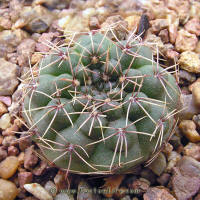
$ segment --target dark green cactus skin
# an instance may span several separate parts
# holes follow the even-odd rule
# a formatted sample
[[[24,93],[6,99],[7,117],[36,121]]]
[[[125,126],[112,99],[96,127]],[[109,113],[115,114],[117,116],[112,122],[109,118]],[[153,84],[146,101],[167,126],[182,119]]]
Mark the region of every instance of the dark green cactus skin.
[[[124,41],[113,42],[103,34],[97,33],[80,36],[70,47],[63,47],[56,50],[51,54],[44,57],[39,66],[39,74],[35,79],[35,87],[30,90],[24,101],[24,116],[30,127],[30,131],[36,129],[37,133],[33,138],[39,145],[46,158],[60,167],[74,173],[100,173],[104,174],[115,173],[128,173],[137,165],[143,163],[149,159],[170,135],[174,122],[174,118],[172,114],[176,112],[179,99],[179,89],[173,76],[152,60],[152,51],[147,47],[134,40],[130,42]]]

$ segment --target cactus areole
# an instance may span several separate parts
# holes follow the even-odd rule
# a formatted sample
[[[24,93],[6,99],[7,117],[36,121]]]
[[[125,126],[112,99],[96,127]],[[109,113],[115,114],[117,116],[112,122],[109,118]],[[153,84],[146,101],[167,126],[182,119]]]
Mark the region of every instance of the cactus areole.
[[[112,41],[105,34],[97,33],[93,34],[82,35],[76,40],[71,39],[69,43],[61,47],[54,47],[52,51],[41,60],[36,73],[31,69],[27,90],[27,94],[24,99],[23,115],[27,122],[30,128],[29,132],[35,131],[33,138],[38,144],[47,160],[59,167],[73,173],[92,174],[100,174],[129,173],[137,165],[145,162],[154,157],[164,143],[169,137],[173,130],[175,120],[174,115],[177,111],[177,107],[179,100],[179,90],[172,72],[168,72],[167,69],[161,67],[153,58],[152,52],[150,48],[140,41],[133,37],[122,41]]]

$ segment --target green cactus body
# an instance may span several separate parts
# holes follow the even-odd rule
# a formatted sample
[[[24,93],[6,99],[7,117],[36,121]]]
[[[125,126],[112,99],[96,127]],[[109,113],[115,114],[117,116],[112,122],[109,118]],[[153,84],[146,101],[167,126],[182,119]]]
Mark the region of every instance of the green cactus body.
[[[31,81],[35,80],[35,84],[25,98],[23,114],[30,127],[30,131],[36,130],[37,134],[33,138],[38,144],[46,158],[51,162],[62,168],[74,173],[97,173],[101,174],[120,173],[129,173],[135,166],[144,162],[151,158],[169,136],[172,131],[174,120],[173,115],[177,110],[177,106],[179,99],[179,89],[173,76],[154,61],[152,61],[152,52],[149,47],[145,46],[134,39],[128,42],[124,41],[113,42],[107,36],[100,33],[95,33],[81,36],[70,46],[60,48],[43,58],[39,66],[39,72],[37,77],[33,77]]]

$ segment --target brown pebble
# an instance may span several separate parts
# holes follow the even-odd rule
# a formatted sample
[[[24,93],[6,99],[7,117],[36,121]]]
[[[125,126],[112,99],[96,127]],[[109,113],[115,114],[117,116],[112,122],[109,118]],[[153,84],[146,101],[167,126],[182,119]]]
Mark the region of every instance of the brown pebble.
[[[199,18],[195,17],[195,18],[190,19],[184,26],[185,29],[189,32],[198,36],[200,36],[200,22]]]
[[[163,42],[164,43],[168,43],[169,41],[169,34],[167,29],[163,29],[165,30],[161,30],[158,36],[160,37]]]
[[[1,116],[6,113],[8,112],[6,105],[0,101],[0,116]]]
[[[31,183],[33,178],[33,176],[32,172],[22,172],[18,173],[18,179],[20,187],[23,188],[24,184]]]
[[[28,148],[25,150],[24,163],[24,167],[27,169],[32,169],[32,167],[33,167],[37,164],[38,160],[38,158],[34,150],[34,146],[32,144],[32,146]]]
[[[17,147],[13,146],[9,146],[8,149],[8,156],[17,156],[19,153],[19,151]]]

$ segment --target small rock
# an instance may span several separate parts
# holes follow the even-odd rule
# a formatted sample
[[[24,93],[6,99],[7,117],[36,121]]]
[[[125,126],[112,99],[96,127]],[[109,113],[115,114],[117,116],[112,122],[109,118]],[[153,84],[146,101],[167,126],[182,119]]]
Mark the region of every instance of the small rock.
[[[9,107],[11,105],[12,101],[10,96],[0,96],[0,101],[4,103],[5,105]]]
[[[182,108],[185,108],[179,113],[178,114],[179,118],[182,119],[192,119],[192,118],[194,115],[199,113],[200,111],[200,109],[199,109],[195,106],[194,101],[192,97],[192,94],[188,95],[183,95],[185,94],[181,95],[180,101],[181,101]]]
[[[46,191],[54,197],[54,195],[55,197],[57,193],[57,189],[55,184],[51,181],[47,181],[44,187]]]
[[[16,30],[11,31],[13,30],[5,30],[0,32],[0,42],[2,45],[6,45],[7,48],[16,47],[21,43],[21,41],[29,36],[28,33],[20,29],[14,29]]]
[[[98,195],[93,193],[91,188],[90,187],[85,181],[81,181],[78,186],[78,189],[77,200],[86,200],[84,199],[91,200],[97,200],[99,199],[95,197]]]
[[[194,159],[190,157],[185,156],[179,161],[177,165],[174,169],[172,180],[173,193],[174,192],[175,193],[177,200],[187,200],[194,196],[199,190],[200,188],[200,162],[199,162]]]
[[[167,49],[165,53],[165,56],[169,59],[177,62],[180,55],[178,52],[172,49]]]
[[[192,119],[198,127],[199,129],[200,125],[200,114],[198,115],[194,115]]]
[[[169,39],[170,43],[175,44],[178,33],[178,29],[176,24],[170,24],[168,29],[169,33]]]
[[[163,153],[160,153],[158,156],[148,167],[149,168],[157,175],[160,176],[162,174],[166,167],[167,163],[166,164],[166,159]]]
[[[167,143],[162,151],[166,156],[169,156],[173,149],[173,146],[169,143]]]
[[[200,84],[195,84],[194,86],[193,84],[192,95],[194,100],[195,106],[196,104],[199,108],[200,106]]]
[[[5,29],[11,29],[12,25],[12,22],[10,21],[11,20],[5,17],[0,17],[0,30]]]
[[[126,16],[125,21],[129,22],[128,23],[128,30],[132,31],[130,30],[136,30],[137,32],[140,20],[141,17],[138,15],[132,15],[127,17]]]
[[[2,142],[2,145],[6,147],[8,147],[12,145],[15,145],[16,143],[17,137],[15,136],[9,135],[11,136],[5,136]]]
[[[189,20],[184,26],[185,29],[189,32],[198,36],[200,36],[200,22],[199,18],[193,18]]]
[[[193,80],[193,82],[190,86],[189,84],[189,88],[188,86],[190,92],[192,92],[193,88],[196,87],[197,84],[199,88],[200,86],[200,78],[199,78],[194,82]]]
[[[129,188],[133,190],[133,191],[137,191],[137,195],[140,195],[146,192],[150,186],[151,183],[147,180],[143,178],[139,178],[141,179],[137,179],[134,181],[133,182],[131,185],[129,183]]]
[[[67,182],[65,178],[66,172],[59,170],[55,177],[54,178],[54,183],[55,183],[58,190],[61,190],[66,188],[68,183]]]
[[[172,151],[168,157],[168,161],[167,166],[165,170],[167,172],[171,172],[172,169],[181,158],[181,155],[175,151]]]
[[[3,115],[2,115],[0,119],[0,129],[4,130],[10,127],[11,125],[11,118],[9,114],[7,113]]]
[[[30,145],[31,147],[32,142],[30,137],[26,137],[28,136],[26,134],[22,134],[20,137],[19,142],[19,147],[21,151],[23,151],[29,147]]]
[[[107,18],[105,22],[102,24],[101,25],[102,30],[105,30],[102,32],[107,32],[107,29],[112,27],[113,33],[112,33],[110,30],[107,34],[108,37],[113,40],[117,40],[116,39],[113,34],[114,32],[115,36],[120,40],[124,40],[126,38],[127,34],[125,30],[126,29],[128,28],[128,22],[124,20],[123,19],[120,15],[114,15],[116,16],[111,16]]]
[[[19,165],[22,165],[24,162],[24,152],[20,152],[20,154],[18,156]]]
[[[192,34],[185,30],[181,29],[178,33],[176,40],[175,45],[176,50],[180,52],[189,51],[193,51],[196,47],[198,40],[195,34]]]
[[[57,33],[50,32],[48,33],[44,33],[39,37],[38,42],[37,44],[36,42],[36,51],[41,52],[48,52],[50,49],[48,41],[49,42],[53,42],[51,41],[60,34]]]
[[[198,144],[191,143],[187,144],[184,148],[184,152],[183,150],[184,155],[189,156],[197,160],[198,161],[200,161],[200,145]]]
[[[4,160],[7,156],[7,152],[3,146],[0,146],[0,161]]]
[[[7,107],[6,108],[5,104],[3,104],[0,100],[0,117],[4,114],[8,112]]]
[[[42,59],[43,55],[37,52],[36,52],[32,55],[31,60],[31,65],[35,65],[36,63],[40,63],[38,62]]]
[[[24,187],[27,191],[34,195],[34,196],[40,200],[53,200],[53,198],[40,184],[36,183],[31,183],[33,184],[25,184]]]
[[[166,29],[169,25],[169,23],[167,19],[157,19],[150,21],[151,26],[152,24],[152,29],[153,33],[159,33],[161,30]]]
[[[18,173],[18,179],[20,188],[23,188],[25,184],[31,183],[33,178],[33,174],[30,172],[22,172]]]
[[[59,195],[58,193],[54,199],[55,200],[74,200],[74,197],[73,196],[66,193],[59,193]]]
[[[200,41],[198,41],[197,45],[194,51],[196,53],[200,54]]]
[[[33,39],[27,39],[23,40],[17,48],[17,50],[18,58],[17,56],[19,66],[29,66],[29,58],[31,61],[31,57],[34,52],[36,43]]]
[[[32,146],[26,149],[25,152],[24,161],[24,165],[25,169],[32,169],[32,167],[33,167],[37,164],[38,160],[38,158],[35,152],[34,151],[34,147],[32,144]]]
[[[170,174],[168,173],[163,173],[162,175],[157,178],[157,182],[163,186],[166,186],[168,183],[170,179]]]
[[[180,68],[181,68],[189,72],[196,73],[200,73],[200,62],[199,55],[197,53],[190,51],[186,51],[180,54],[179,64]]]
[[[18,157],[12,156],[10,156],[8,157],[0,163],[0,177],[4,178],[2,179],[7,179],[13,176],[17,170],[18,166],[19,166],[19,162],[17,158]]]
[[[179,78],[180,83],[179,81],[180,84],[184,84],[185,82],[186,81],[190,83],[192,83],[196,80],[196,76],[195,75],[184,70],[179,70],[179,76],[178,74]]]
[[[169,33],[167,29],[163,29],[163,31],[162,29],[158,35],[161,39],[163,43],[168,43],[169,41]]]
[[[147,192],[143,195],[144,200],[176,200],[166,189],[162,189],[154,187],[153,188],[149,188]]]
[[[8,149],[8,156],[17,156],[19,153],[19,151],[17,147],[13,146],[9,146]]]
[[[19,82],[17,79],[18,73],[18,66],[12,63],[6,61],[5,59],[1,58],[0,59],[0,75],[1,73],[0,80],[0,95],[12,95]]]
[[[89,21],[89,26],[90,30],[95,30],[100,28],[100,26],[98,18],[94,16],[95,17],[91,17]]]
[[[184,135],[186,136],[189,141],[194,142],[200,142],[200,136],[196,129],[196,124],[191,120],[184,120],[180,122],[179,127]]]
[[[1,179],[0,180],[0,199],[3,200],[15,200],[16,195],[17,197],[18,191],[16,185],[12,182],[7,180]]]
[[[33,174],[37,176],[39,176],[43,174],[47,166],[47,163],[46,162],[42,160],[39,165],[38,167],[37,165],[37,167],[33,169]]]

